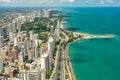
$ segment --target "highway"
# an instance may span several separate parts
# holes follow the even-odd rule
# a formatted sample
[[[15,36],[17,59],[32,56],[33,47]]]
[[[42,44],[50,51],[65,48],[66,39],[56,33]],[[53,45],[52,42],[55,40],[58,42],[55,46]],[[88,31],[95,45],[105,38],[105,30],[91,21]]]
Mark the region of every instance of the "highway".
[[[59,58],[61,50],[60,49],[62,42],[60,40],[60,44],[57,46],[57,50],[55,60],[55,66],[52,74],[49,80],[57,80],[58,79],[58,75],[59,71],[58,72],[59,62]]]
[[[61,47],[62,53],[61,51],[61,56],[60,69],[60,80],[65,80],[65,58],[63,44]]]

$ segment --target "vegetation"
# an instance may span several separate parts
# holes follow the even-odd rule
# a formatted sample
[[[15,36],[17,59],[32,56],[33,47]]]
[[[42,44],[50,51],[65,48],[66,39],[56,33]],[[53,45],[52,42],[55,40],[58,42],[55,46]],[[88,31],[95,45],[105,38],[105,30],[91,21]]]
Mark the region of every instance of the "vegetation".
[[[49,70],[46,75],[46,78],[49,79],[52,73],[52,72],[53,71]]]
[[[0,76],[3,76],[3,74],[0,74]]]
[[[22,23],[21,30],[21,31],[25,31],[32,30],[34,29],[33,25],[34,27],[34,22],[27,22],[23,24]]]
[[[32,60],[28,60],[28,56],[26,56],[24,60],[25,63],[32,63],[34,61]]]
[[[55,46],[55,49],[53,51],[53,58],[55,59],[57,48],[57,46]]]
[[[27,66],[25,66],[25,70],[29,70],[29,67]]]
[[[54,68],[54,63],[52,63],[51,68],[52,66],[52,71]]]
[[[30,22],[25,22],[27,23],[22,24],[21,29],[21,31],[27,31],[31,30],[40,31],[46,31],[47,29],[48,24],[51,25],[54,23],[48,18],[35,18],[34,21]]]
[[[69,77],[66,73],[65,78],[66,79],[70,78]]]
[[[47,31],[45,32],[40,32],[39,38],[42,40],[43,40],[44,43],[46,43],[48,39],[48,36],[49,32]]]
[[[61,40],[56,41],[55,45],[56,44],[57,45],[59,45],[60,41]]]
[[[66,37],[61,33],[60,32],[60,36],[62,39]]]
[[[33,22],[27,22],[23,24],[22,23],[21,30],[22,31],[27,31],[26,36],[29,37],[29,33],[27,33],[31,30],[35,33],[33,34],[38,34],[39,35],[39,39],[43,40],[44,43],[47,42],[49,33],[51,32],[47,31],[50,29],[49,26],[54,24],[53,23],[50,19],[51,18],[35,18]]]
[[[15,71],[15,77],[19,77],[17,76],[19,73],[18,67]]]

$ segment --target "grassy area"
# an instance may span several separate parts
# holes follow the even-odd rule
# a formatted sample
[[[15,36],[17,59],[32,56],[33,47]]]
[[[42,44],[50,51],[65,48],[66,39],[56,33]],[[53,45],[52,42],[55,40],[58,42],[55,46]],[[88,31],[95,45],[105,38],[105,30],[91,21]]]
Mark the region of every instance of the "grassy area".
[[[35,33],[33,34],[38,34],[39,35],[39,39],[41,39],[44,43],[47,42],[49,33],[50,33],[49,30],[49,25],[53,25],[53,22],[48,18],[35,18],[33,22],[27,22],[23,24],[22,23],[21,30],[22,31],[28,31],[26,32],[32,31]],[[26,35],[29,37],[29,34]]]
[[[52,69],[47,72],[46,77],[48,79],[49,79],[53,71],[54,67],[54,63],[52,63],[51,67]]]
[[[51,25],[53,25],[53,22],[48,18],[35,18],[34,21],[30,22],[27,22],[23,24],[22,23],[21,30],[22,31],[36,30],[34,31],[38,30],[41,31],[46,31],[47,29],[48,24]]]

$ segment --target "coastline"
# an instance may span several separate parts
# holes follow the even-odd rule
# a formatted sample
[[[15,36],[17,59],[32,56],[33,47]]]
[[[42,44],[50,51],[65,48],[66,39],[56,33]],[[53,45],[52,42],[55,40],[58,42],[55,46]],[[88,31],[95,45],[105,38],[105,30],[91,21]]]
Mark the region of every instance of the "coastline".
[[[76,32],[70,31],[65,29],[62,23],[60,24],[60,28],[66,31],[72,32],[74,35],[79,35],[84,36],[83,39],[87,39],[96,38],[114,38],[116,36],[113,34],[105,34],[103,35],[93,34],[80,32]]]
[[[70,79],[71,80],[76,80],[76,79],[73,68],[71,63],[70,58],[68,54],[68,52],[70,44],[73,43],[73,42],[69,43],[67,43],[66,50],[65,48],[66,52],[66,60],[67,58],[66,62],[66,66],[68,70],[69,68],[68,72]]]
[[[71,32],[72,32],[74,36],[79,36],[80,35],[83,37],[81,38],[76,39],[69,43],[68,42],[65,48],[66,56],[67,61],[66,59],[66,66],[68,70],[67,71],[69,75],[70,80],[76,80],[76,79],[72,65],[72,64],[70,60],[70,56],[69,58],[68,52],[70,44],[71,44],[79,40],[83,39],[87,39],[100,38],[113,38],[116,36],[112,34],[98,35],[97,35],[86,33],[76,32],[70,31],[65,29],[62,23],[60,23],[60,28],[66,31]]]
[[[68,52],[70,44],[74,43],[75,41],[68,43],[67,44],[65,48],[65,51],[66,55],[65,53],[66,57],[67,61],[66,59],[66,65],[67,69],[70,69],[68,70],[67,70],[70,78],[70,80],[76,80],[76,79],[73,68],[71,63],[70,58],[68,54]],[[65,30],[62,23],[60,23],[60,28]],[[68,31],[68,30],[67,29],[67,31]]]

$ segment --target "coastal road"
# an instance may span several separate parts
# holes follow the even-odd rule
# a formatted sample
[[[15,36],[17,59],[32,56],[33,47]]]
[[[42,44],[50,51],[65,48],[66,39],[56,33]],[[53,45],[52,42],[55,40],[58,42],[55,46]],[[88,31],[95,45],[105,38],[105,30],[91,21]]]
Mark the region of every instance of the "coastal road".
[[[61,59],[60,68],[61,68],[60,71],[60,80],[65,80],[65,60],[64,49],[62,45],[61,49],[62,49],[61,55]]]
[[[49,80],[56,80],[56,73],[58,69],[58,61],[59,53],[58,55],[59,51],[58,48],[59,50],[59,46],[58,44],[57,48],[55,60],[55,61],[54,65],[55,63],[54,67],[55,66],[51,75],[51,76]]]
[[[61,49],[60,51],[60,49],[62,42],[60,40],[60,43],[57,47],[56,55],[55,60],[55,66],[52,74],[50,78],[50,80],[57,80],[58,78],[59,69],[58,71],[59,67],[58,69],[59,66],[59,58]]]

